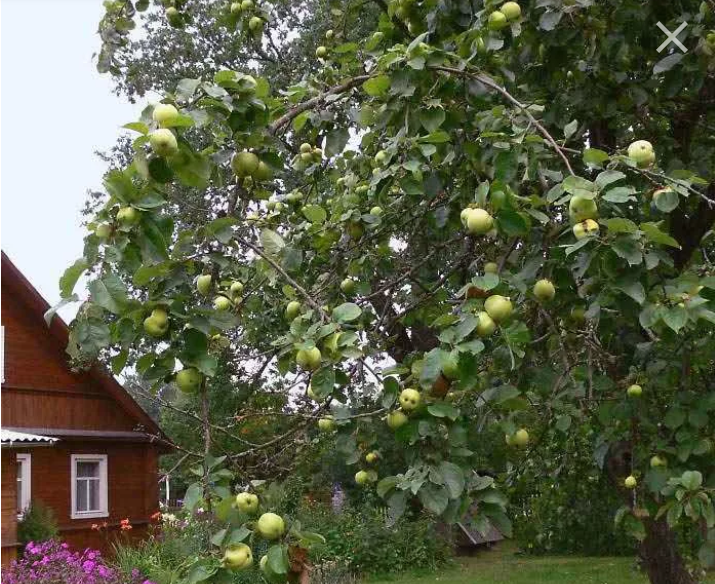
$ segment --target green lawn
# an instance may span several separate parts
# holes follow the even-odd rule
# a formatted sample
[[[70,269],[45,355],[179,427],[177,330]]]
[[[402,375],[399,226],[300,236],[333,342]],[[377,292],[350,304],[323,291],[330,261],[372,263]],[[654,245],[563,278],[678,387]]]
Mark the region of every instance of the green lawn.
[[[428,575],[407,575],[387,580],[380,580],[377,584],[427,584],[438,582],[453,584],[551,584],[557,583],[572,584],[647,584],[647,578],[636,571],[634,559],[629,557],[614,558],[610,557],[599,558],[550,556],[546,557],[528,557],[515,554],[513,546],[507,543],[482,552],[472,557],[460,558],[456,567]],[[715,578],[710,577],[706,582],[715,582]]]

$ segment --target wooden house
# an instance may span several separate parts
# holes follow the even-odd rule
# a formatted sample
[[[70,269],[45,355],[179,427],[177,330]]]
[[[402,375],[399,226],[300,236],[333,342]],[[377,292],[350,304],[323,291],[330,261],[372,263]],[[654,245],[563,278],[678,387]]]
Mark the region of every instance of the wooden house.
[[[158,509],[158,456],[171,446],[156,424],[114,378],[97,365],[86,371],[72,371],[65,350],[68,339],[68,327],[56,315],[48,328],[43,315],[50,306],[2,252],[1,294],[2,354],[2,475],[2,564],[6,564],[17,552],[17,522],[30,501],[40,501],[54,511],[62,539],[76,548],[93,547],[108,552],[109,543],[118,533],[122,520],[128,519],[133,529],[124,529],[124,536],[137,537],[145,533],[151,517]]]

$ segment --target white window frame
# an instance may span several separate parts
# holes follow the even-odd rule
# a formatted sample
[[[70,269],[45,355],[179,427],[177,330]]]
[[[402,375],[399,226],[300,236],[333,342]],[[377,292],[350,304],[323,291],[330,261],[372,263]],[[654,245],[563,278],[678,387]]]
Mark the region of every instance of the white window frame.
[[[32,481],[31,462],[31,454],[27,453],[17,453],[16,458],[17,462],[21,464],[22,468],[22,479],[21,492],[16,494],[19,498],[22,511],[18,515],[18,519],[22,518],[22,517],[29,506],[31,501],[31,485]]]
[[[107,460],[108,458],[106,454],[71,454],[71,519],[84,519],[108,517],[108,483]],[[76,511],[77,497],[77,464],[80,462],[99,462],[99,500],[100,506],[99,510],[80,512]]]

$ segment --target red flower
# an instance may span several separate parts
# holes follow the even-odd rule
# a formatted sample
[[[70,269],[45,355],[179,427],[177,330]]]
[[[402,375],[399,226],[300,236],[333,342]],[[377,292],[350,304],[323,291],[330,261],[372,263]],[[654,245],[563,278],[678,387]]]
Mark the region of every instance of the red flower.
[[[128,518],[120,520],[120,529],[124,531],[129,530],[133,528]]]
[[[162,517],[162,513],[159,511],[156,512],[150,516],[150,519],[153,521],[160,521]]]

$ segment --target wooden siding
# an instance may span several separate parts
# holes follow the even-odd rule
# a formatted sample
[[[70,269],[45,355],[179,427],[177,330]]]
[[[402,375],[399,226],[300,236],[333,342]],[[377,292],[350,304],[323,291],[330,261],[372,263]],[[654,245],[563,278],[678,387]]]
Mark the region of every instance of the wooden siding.
[[[71,441],[62,440],[52,447],[26,449],[32,456],[31,501],[39,501],[52,508],[55,514],[62,539],[77,548],[96,547],[104,552],[111,551],[106,535],[91,529],[92,525],[106,522],[114,528],[109,530],[116,533],[121,519],[129,519],[139,534],[145,527],[151,515],[158,510],[158,453],[154,446],[147,444],[131,444]],[[71,519],[71,454],[106,454],[108,470],[108,518]],[[14,452],[21,453],[26,452],[21,447]]]
[[[6,565],[16,556],[17,532],[17,523],[16,482],[17,462],[14,450],[2,449],[0,454],[1,464],[1,481],[0,488],[2,493],[1,508],[1,527],[2,565]]]

